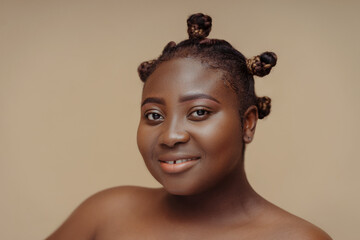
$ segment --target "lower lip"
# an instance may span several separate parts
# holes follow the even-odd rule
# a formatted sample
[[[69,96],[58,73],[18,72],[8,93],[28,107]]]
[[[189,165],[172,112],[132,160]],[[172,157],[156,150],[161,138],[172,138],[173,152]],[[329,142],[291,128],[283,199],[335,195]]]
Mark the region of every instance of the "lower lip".
[[[163,171],[167,173],[175,174],[176,173],[180,173],[184,172],[188,170],[198,163],[199,159],[194,159],[196,160],[192,160],[176,164],[171,164],[164,162],[160,161],[160,165]]]

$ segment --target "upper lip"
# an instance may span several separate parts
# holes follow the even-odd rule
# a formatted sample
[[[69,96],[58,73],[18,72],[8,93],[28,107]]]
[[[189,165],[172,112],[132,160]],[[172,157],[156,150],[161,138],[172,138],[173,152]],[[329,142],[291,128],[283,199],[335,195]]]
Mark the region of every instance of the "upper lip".
[[[159,157],[159,161],[174,161],[182,159],[188,159],[195,158],[197,159],[201,157],[199,155],[185,154],[168,154],[166,155],[162,155]]]

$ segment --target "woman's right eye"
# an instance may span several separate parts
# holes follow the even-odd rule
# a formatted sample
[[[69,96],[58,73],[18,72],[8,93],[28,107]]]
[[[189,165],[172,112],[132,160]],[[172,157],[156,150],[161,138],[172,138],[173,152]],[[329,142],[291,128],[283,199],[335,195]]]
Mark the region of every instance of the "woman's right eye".
[[[145,116],[148,120],[153,121],[162,121],[164,119],[162,115],[158,113],[152,112],[145,114]]]

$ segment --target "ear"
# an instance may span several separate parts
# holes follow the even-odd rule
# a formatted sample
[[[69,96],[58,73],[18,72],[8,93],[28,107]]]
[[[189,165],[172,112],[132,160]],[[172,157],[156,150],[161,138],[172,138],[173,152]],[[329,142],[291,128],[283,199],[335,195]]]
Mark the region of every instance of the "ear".
[[[257,107],[253,105],[248,108],[244,114],[243,119],[243,139],[245,143],[249,143],[253,140],[255,132],[257,122],[258,118],[258,112]]]

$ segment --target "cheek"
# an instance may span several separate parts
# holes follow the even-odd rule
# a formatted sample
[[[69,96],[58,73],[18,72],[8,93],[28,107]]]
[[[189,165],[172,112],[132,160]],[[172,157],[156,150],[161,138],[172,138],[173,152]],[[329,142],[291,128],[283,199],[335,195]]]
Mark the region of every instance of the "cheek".
[[[137,142],[138,148],[143,158],[145,164],[147,168],[151,174],[157,181],[161,182],[161,179],[159,177],[159,170],[157,166],[156,165],[157,161],[154,160],[154,150],[156,147],[158,136],[155,131],[151,128],[145,125],[146,126],[140,124],[137,133]]]
[[[198,129],[198,137],[201,138],[201,144],[206,152],[216,154],[223,154],[225,150],[230,150],[234,151],[238,153],[237,149],[242,149],[242,132],[241,125],[239,117],[235,114],[234,118],[230,117],[220,116]]]
[[[137,135],[137,142],[138,148],[141,154],[145,161],[150,158],[152,157],[151,149],[153,149],[154,142],[154,136],[152,136],[153,133],[154,132],[147,128],[149,127],[144,126],[140,123],[138,128]]]

